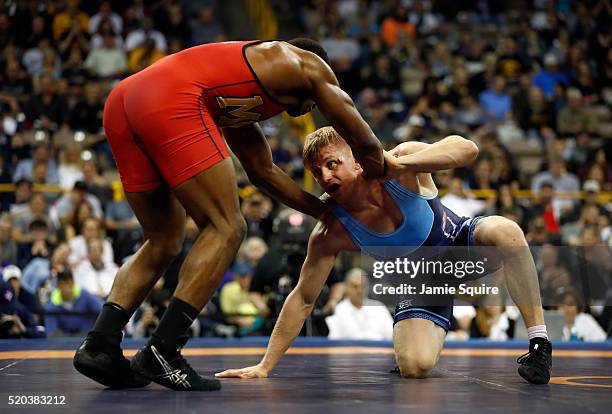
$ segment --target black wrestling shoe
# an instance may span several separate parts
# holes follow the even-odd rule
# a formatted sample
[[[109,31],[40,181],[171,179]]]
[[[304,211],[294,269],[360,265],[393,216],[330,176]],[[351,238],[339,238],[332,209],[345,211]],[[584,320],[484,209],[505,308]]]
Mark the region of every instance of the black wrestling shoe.
[[[150,380],[135,373],[131,369],[129,360],[124,357],[120,346],[121,334],[117,336],[111,335],[104,335],[97,333],[90,332],[77,350],[73,359],[73,364],[77,371],[89,378],[99,383],[108,387],[117,389],[128,388],[136,388],[143,387],[149,384]]]
[[[136,372],[146,377],[156,383],[176,391],[212,391],[221,389],[221,384],[218,380],[202,378],[187,362],[180,353],[180,351],[172,355],[167,355],[154,345],[149,344],[138,352],[132,360],[132,369]]]
[[[401,372],[399,366],[396,365],[394,368],[389,371],[389,373],[394,374],[401,375]]]
[[[552,346],[551,342],[544,338],[536,337],[530,341],[528,352],[517,359],[517,362],[522,365],[518,369],[519,374],[527,381],[533,384],[547,384],[550,379],[550,374],[552,366]]]

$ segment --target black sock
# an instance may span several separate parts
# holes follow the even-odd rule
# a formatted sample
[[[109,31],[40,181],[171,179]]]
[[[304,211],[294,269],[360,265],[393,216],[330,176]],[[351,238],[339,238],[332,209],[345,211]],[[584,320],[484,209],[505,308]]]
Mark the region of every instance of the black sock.
[[[161,347],[163,351],[170,353],[175,353],[179,347],[182,347],[186,341],[186,332],[198,315],[199,311],[189,304],[173,296],[155,332],[153,333],[149,344]]]
[[[92,329],[93,333],[108,335],[116,335],[120,334],[130,318],[128,312],[119,305],[111,302],[106,302],[103,306]]]

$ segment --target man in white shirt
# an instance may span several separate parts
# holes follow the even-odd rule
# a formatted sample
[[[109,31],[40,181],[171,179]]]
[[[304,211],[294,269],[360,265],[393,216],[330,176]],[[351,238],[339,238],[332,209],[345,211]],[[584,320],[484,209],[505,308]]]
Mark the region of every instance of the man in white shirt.
[[[109,78],[118,77],[127,70],[128,61],[125,51],[116,45],[115,36],[111,33],[104,33],[102,40],[102,46],[98,48],[94,48],[89,54],[85,62],[85,67],[98,77]]]
[[[127,36],[125,42],[125,49],[130,52],[140,46],[149,38],[155,40],[155,48],[164,52],[167,50],[167,42],[165,36],[160,32],[153,28],[153,22],[150,18],[146,17],[142,21],[142,28],[131,32]]]
[[[68,244],[70,248],[70,252],[69,261],[72,265],[77,266],[82,262],[87,260],[88,254],[88,244],[91,239],[100,239],[102,246],[102,259],[104,263],[110,264],[114,264],[114,255],[111,243],[107,240],[102,238],[102,234],[100,221],[95,218],[88,218],[83,222],[82,234],[76,236],[69,240]]]
[[[486,203],[473,197],[463,189],[461,178],[456,177],[451,179],[451,182],[449,188],[449,192],[441,198],[442,203],[457,214],[461,216],[470,217],[475,217],[486,208]]]
[[[378,340],[391,340],[393,335],[393,320],[388,310],[383,303],[364,297],[365,287],[365,273],[362,269],[354,268],[347,273],[345,283],[347,297],[338,304],[333,315],[325,319],[329,329],[329,339],[355,339]]]
[[[112,6],[110,1],[101,1],[99,8],[99,12],[92,16],[89,20],[89,33],[93,35],[98,31],[99,26],[102,21],[106,19],[110,21],[114,29],[115,33],[122,33],[123,27],[123,21],[121,17],[116,13],[112,10]]]
[[[74,270],[74,279],[76,284],[101,298],[105,298],[109,294],[118,269],[117,265],[113,263],[104,262],[102,255],[103,249],[103,243],[101,239],[97,238],[93,238],[88,241],[88,255],[87,260],[82,261]]]

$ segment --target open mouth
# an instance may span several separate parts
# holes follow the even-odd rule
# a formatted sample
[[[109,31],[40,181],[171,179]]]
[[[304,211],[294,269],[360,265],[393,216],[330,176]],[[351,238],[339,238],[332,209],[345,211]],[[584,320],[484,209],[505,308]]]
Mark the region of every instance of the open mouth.
[[[327,192],[331,194],[335,193],[340,187],[340,184],[334,183],[328,187]]]

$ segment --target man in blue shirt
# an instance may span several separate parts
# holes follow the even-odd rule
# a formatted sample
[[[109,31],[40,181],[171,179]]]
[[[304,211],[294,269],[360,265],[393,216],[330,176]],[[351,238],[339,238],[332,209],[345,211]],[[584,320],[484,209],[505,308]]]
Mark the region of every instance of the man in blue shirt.
[[[544,58],[544,63],[545,69],[539,72],[533,79],[532,84],[541,88],[548,99],[552,98],[554,93],[554,84],[559,83],[565,86],[569,86],[569,77],[563,72],[559,71],[559,64],[558,59],[553,53],[547,53]]]
[[[81,334],[88,331],[92,325],[103,304],[103,300],[75,284],[71,272],[67,270],[57,274],[57,288],[51,292],[50,299],[45,308],[48,313],[45,318],[47,332],[50,336],[57,335],[61,333],[71,335]],[[69,313],[75,313],[73,316]]]
[[[479,96],[480,105],[487,114],[496,121],[503,121],[509,112],[511,111],[512,103],[511,97],[505,92],[506,82],[502,76],[496,76],[494,79],[490,88],[482,92]]]

